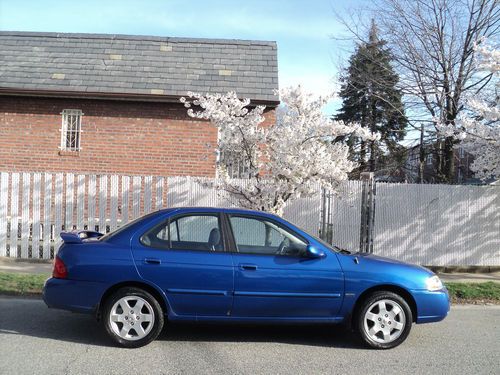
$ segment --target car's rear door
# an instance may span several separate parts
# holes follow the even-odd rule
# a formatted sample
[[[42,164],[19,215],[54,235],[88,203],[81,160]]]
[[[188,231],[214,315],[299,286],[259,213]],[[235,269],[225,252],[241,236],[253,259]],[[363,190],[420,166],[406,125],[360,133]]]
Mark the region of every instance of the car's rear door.
[[[232,304],[233,280],[233,271],[231,253],[226,251],[227,247],[223,233],[220,213],[193,212],[174,216],[148,229],[132,246],[133,254],[138,271],[143,278],[159,286],[166,294],[174,314],[182,316],[227,316]]]
[[[235,286],[233,307],[231,315],[237,317],[261,317],[313,319],[318,318],[334,318],[341,307],[344,284],[343,274],[336,255],[330,252],[323,258],[307,258],[306,253],[307,241],[282,223],[250,214],[228,214],[228,220],[232,233],[233,259],[235,274]]]

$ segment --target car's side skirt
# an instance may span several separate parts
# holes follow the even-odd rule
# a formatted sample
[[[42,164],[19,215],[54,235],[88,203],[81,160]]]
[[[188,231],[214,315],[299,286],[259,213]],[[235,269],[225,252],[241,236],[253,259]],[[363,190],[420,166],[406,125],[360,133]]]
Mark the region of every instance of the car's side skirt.
[[[169,321],[200,322],[212,322],[229,323],[231,322],[265,324],[271,323],[296,324],[310,324],[333,323],[335,324],[342,323],[344,319],[343,317],[268,317],[243,317],[221,316],[189,316],[169,315],[168,317]]]

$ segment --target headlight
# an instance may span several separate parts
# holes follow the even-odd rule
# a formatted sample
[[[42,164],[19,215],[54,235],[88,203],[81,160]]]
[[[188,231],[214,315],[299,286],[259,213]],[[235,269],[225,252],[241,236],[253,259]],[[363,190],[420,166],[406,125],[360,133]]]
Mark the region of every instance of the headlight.
[[[432,291],[437,291],[443,289],[443,285],[441,281],[438,276],[435,275],[430,277],[426,280],[426,284],[427,290]]]

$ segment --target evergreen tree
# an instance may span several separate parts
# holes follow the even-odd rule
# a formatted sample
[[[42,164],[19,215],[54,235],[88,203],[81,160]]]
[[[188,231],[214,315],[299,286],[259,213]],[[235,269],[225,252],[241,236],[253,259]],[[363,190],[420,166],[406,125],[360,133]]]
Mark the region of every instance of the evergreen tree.
[[[381,137],[378,141],[365,141],[351,136],[348,141],[353,157],[360,165],[357,172],[369,171],[373,172],[388,169],[395,170],[394,160],[401,160],[402,147],[397,143],[404,138],[408,121],[404,113],[404,108],[401,91],[397,88],[398,76],[391,65],[392,58],[384,40],[379,40],[376,24],[372,19],[368,42],[358,45],[354,53],[349,60],[349,65],[341,79],[342,84],[340,93],[343,103],[336,119],[348,122],[357,122],[371,131],[380,133]]]

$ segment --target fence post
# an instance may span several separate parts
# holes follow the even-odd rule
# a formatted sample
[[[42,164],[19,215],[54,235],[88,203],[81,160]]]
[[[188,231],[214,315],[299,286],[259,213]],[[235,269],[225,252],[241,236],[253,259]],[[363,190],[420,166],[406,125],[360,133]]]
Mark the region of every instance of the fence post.
[[[375,213],[375,204],[376,186],[373,172],[363,172],[360,177],[362,182],[362,191],[361,214],[360,237],[360,252],[373,253],[373,237]]]

